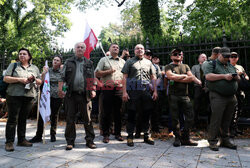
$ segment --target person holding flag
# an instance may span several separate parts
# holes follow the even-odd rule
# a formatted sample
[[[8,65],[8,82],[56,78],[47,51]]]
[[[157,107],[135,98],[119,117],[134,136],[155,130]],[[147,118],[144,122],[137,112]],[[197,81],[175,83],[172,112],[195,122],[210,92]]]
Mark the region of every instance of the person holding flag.
[[[65,136],[67,143],[66,150],[72,150],[75,144],[76,134],[75,121],[75,117],[78,111],[79,111],[83,120],[84,125],[86,134],[86,146],[92,149],[97,148],[93,141],[95,137],[94,131],[92,123],[90,116],[90,111],[87,110],[87,105],[90,100],[90,98],[94,98],[96,94],[96,87],[93,83],[94,79],[94,67],[92,61],[83,56],[86,50],[86,46],[84,42],[77,42],[74,49],[76,55],[68,59],[67,59],[63,67],[61,76],[61,80],[59,83],[59,95],[61,98],[65,95],[65,102],[66,124]],[[63,87],[63,83],[66,83],[67,88],[66,96],[65,93],[62,89]]]
[[[47,67],[49,66],[44,66],[43,68],[42,77],[42,81],[46,83],[49,80],[45,80],[45,74],[47,74],[48,72],[49,77],[50,97],[50,105],[48,108],[50,107],[51,111],[50,119],[51,125],[50,134],[51,138],[50,140],[51,142],[55,142],[56,140],[56,136],[57,121],[59,109],[62,103],[62,98],[59,97],[58,92],[58,82],[60,78],[61,80],[60,67],[62,64],[62,58],[59,56],[55,56],[53,59],[52,64],[52,68]],[[44,129],[44,123],[46,123],[46,117],[42,117],[42,116],[46,116],[46,114],[40,114],[44,111],[40,109],[40,111],[38,121],[36,135],[28,142],[34,143],[41,142],[42,140],[42,136]]]

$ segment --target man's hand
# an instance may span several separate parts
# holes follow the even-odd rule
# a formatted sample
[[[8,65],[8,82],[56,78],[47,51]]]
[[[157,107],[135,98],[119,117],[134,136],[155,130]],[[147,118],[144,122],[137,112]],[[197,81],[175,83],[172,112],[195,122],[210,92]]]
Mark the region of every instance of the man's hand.
[[[122,100],[125,102],[127,102],[130,98],[127,92],[123,92]]]
[[[43,72],[41,73],[46,74],[47,73],[49,68],[46,66],[43,67]]]
[[[29,82],[28,78],[18,78],[18,81],[21,83],[25,84],[25,85],[29,83]]]
[[[233,78],[232,74],[225,74],[224,76],[225,80],[231,81]]]
[[[58,91],[58,95],[60,98],[64,98],[65,96],[65,92],[61,90]]]
[[[152,97],[153,100],[156,101],[158,97],[158,95],[157,91],[154,91]]]
[[[91,98],[92,100],[96,95],[96,91],[91,91],[91,96],[90,94]]]
[[[109,74],[111,74],[115,72],[117,70],[113,69],[109,69],[111,70],[108,70]]]

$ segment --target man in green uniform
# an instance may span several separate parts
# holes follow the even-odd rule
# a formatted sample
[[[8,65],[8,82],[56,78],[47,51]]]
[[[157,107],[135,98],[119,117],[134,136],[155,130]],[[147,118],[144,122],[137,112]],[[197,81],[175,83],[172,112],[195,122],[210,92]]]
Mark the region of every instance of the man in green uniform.
[[[181,145],[197,146],[197,143],[194,142],[190,140],[189,133],[190,133],[190,129],[193,123],[193,119],[194,113],[193,115],[192,105],[188,96],[188,83],[194,82],[196,78],[192,75],[191,71],[188,65],[184,64],[181,63],[182,60],[181,55],[182,50],[177,48],[177,49],[172,50],[171,55],[171,59],[173,62],[165,67],[166,74],[168,78],[170,83],[169,88],[169,100],[170,110],[172,122],[172,126],[173,132],[175,136],[175,142],[174,140],[173,146],[177,147]],[[180,127],[179,118],[180,106],[181,108],[185,119],[184,122],[184,128],[181,134],[180,133]]]
[[[150,86],[152,80],[156,81],[156,76],[155,69],[153,66],[152,62],[148,60],[143,57],[145,50],[143,44],[137,44],[134,50],[135,56],[127,61],[124,66],[122,70],[123,76],[123,101],[128,101],[128,112],[127,131],[128,135],[127,140],[127,146],[134,146],[133,139],[133,135],[136,121],[136,117],[138,106],[140,106],[142,111],[142,130],[144,133],[144,142],[153,145],[154,143],[153,139],[149,137],[148,131],[149,127],[149,120],[150,114],[153,109],[153,100],[156,100],[158,96],[155,82],[154,81],[153,95],[151,95]]]
[[[237,149],[237,146],[233,144],[229,141],[229,128],[236,103],[236,99],[235,94],[238,88],[237,81],[239,78],[234,67],[228,62],[231,55],[229,48],[223,47],[220,51],[217,59],[215,61],[215,65],[213,62],[209,62],[205,68],[204,73],[207,81],[207,85],[209,90],[209,94],[212,112],[211,117],[208,133],[209,148],[214,151],[218,151],[219,149],[217,143],[218,141],[217,136],[220,134],[222,140],[221,142],[221,146],[226,147],[232,149]]]

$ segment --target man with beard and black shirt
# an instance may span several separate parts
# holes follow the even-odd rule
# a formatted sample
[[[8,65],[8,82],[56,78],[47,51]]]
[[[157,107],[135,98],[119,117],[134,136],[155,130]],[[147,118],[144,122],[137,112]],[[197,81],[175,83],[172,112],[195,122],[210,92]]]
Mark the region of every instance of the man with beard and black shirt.
[[[190,135],[189,137],[191,127],[193,122],[193,114],[192,105],[188,96],[188,83],[194,82],[196,78],[193,76],[188,65],[184,64],[181,63],[181,54],[182,50],[177,48],[177,49],[172,50],[171,55],[171,59],[173,62],[165,67],[166,74],[169,80],[170,85],[169,86],[169,100],[170,110],[172,121],[172,128],[175,136],[175,140],[173,144],[173,146],[177,147],[181,145],[197,146],[198,144],[190,140]],[[180,134],[180,130],[179,117],[180,107],[181,107],[184,117],[184,128],[182,132]]]

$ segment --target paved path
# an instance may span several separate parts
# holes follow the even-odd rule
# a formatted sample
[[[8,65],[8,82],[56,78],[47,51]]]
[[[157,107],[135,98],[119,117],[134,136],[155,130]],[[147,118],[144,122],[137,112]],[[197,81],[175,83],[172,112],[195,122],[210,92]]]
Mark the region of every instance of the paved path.
[[[96,130],[96,137],[95,142],[98,148],[93,150],[85,147],[84,133],[83,129],[79,128],[77,130],[76,147],[71,151],[65,151],[66,143],[64,136],[64,126],[59,126],[57,133],[57,141],[53,143],[50,142],[49,129],[48,125],[46,129],[46,144],[38,143],[34,144],[32,148],[20,147],[15,147],[15,152],[7,152],[4,150],[5,134],[5,123],[1,121],[0,126],[0,168],[9,168],[15,167],[22,168],[26,167],[35,168],[51,168],[58,167],[63,168],[67,167],[92,168],[165,168],[169,167],[180,168],[194,168],[231,167],[250,167],[250,139],[237,139],[233,141],[239,146],[237,151],[224,148],[220,148],[219,152],[209,151],[207,140],[199,140],[199,147],[180,147],[176,148],[172,146],[173,139],[166,141],[157,140],[154,146],[145,144],[142,139],[135,140],[135,146],[131,148],[126,145],[126,141],[122,142],[115,141],[113,136],[110,136],[111,140],[109,144],[102,143],[102,138],[98,133],[100,132]],[[36,123],[33,121],[28,121],[27,130],[27,139],[31,138],[35,135],[36,127]],[[123,133],[124,137],[127,134]]]

